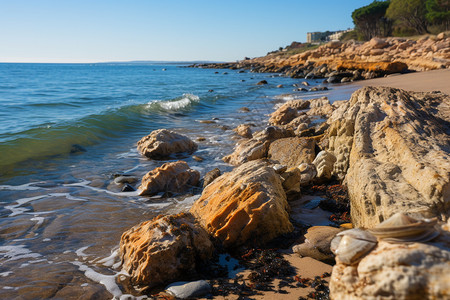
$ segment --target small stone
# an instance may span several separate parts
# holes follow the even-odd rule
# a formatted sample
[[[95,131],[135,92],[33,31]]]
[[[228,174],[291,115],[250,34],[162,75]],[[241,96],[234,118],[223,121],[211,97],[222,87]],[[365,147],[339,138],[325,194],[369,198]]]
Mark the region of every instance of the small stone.
[[[265,80],[261,80],[263,81],[260,81],[256,84],[259,85],[264,85],[269,83]]]
[[[206,138],[204,137],[199,137],[198,136],[197,141],[201,142],[206,140]]]
[[[132,184],[137,182],[138,180],[138,178],[133,176],[125,175],[120,175],[114,179],[114,183],[118,185],[126,183]]]
[[[217,123],[215,121],[211,120],[200,120],[199,123],[208,124],[212,124]]]
[[[137,190],[132,186],[129,184],[127,183],[122,187],[121,192],[132,192]]]
[[[209,184],[212,182],[221,175],[221,173],[220,169],[216,168],[206,173],[203,179],[203,186],[204,188]]]
[[[241,110],[239,111],[246,112],[250,112],[250,109],[247,107],[243,107],[239,109]]]
[[[207,281],[203,280],[188,282],[176,282],[169,285],[166,289],[167,292],[180,299],[187,299],[205,296],[211,293],[211,286]]]
[[[195,161],[200,162],[201,162],[205,159],[199,156],[193,155],[192,157]]]

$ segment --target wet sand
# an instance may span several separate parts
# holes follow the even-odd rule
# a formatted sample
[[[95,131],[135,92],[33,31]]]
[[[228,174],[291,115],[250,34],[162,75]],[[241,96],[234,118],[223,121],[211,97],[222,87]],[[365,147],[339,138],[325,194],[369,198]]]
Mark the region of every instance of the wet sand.
[[[449,95],[450,95],[450,69],[442,69],[440,70],[436,70],[404,74],[393,74],[383,78],[379,78],[355,82],[354,85],[365,86],[382,86],[398,88],[411,91],[422,92],[440,91]]]

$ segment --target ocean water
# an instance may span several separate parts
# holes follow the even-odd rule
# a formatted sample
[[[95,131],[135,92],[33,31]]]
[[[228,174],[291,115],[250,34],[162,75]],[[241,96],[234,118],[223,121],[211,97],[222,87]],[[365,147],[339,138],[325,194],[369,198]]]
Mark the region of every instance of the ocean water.
[[[242,123],[256,124],[255,130],[262,129],[276,102],[293,97],[289,96],[274,99],[277,94],[293,93],[293,85],[304,81],[271,74],[241,73],[235,70],[196,69],[173,65],[128,64],[0,64],[0,299],[77,298],[111,299],[140,294],[127,283],[127,276],[121,270],[117,251],[121,234],[138,223],[164,213],[176,213],[187,209],[199,196],[200,190],[194,190],[184,195],[158,195],[151,197],[141,197],[135,192],[121,192],[121,187],[114,183],[114,174],[126,174],[140,178],[150,170],[176,158],[163,161],[148,160],[137,153],[136,143],[142,137],[159,128],[168,128],[184,134],[195,140],[202,137],[197,155],[205,159],[200,163],[188,156],[180,157],[203,175],[216,167],[226,172],[232,168],[220,159],[231,152],[237,139],[231,129]],[[333,86],[328,92],[297,93],[294,97],[313,98],[326,95],[331,101],[348,99],[354,86]],[[308,80],[312,86],[321,84],[321,80]],[[268,85],[256,85],[261,80],[268,80]],[[248,107],[250,112],[240,111],[241,107]]]

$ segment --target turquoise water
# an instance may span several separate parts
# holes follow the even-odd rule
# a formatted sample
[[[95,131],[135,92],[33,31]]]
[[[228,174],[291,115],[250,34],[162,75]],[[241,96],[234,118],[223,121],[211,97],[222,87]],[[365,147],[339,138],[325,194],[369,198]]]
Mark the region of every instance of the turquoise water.
[[[114,184],[114,174],[126,174],[141,178],[145,173],[167,161],[148,160],[140,156],[136,149],[137,141],[155,129],[170,128],[195,139],[202,137],[197,154],[205,159],[200,163],[189,157],[184,158],[192,168],[199,170],[202,175],[218,166],[223,172],[231,168],[220,159],[231,152],[236,140],[231,129],[242,123],[248,122],[263,126],[276,101],[273,96],[292,92],[293,86],[302,80],[281,77],[276,74],[258,74],[228,70],[196,69],[170,65],[82,64],[0,64],[0,299],[71,298],[86,298],[109,299],[127,294],[140,294],[121,281],[127,277],[119,272],[117,249],[122,232],[136,224],[162,213],[172,213],[187,209],[198,196],[199,191],[177,196],[140,197],[134,192],[121,192],[121,187]],[[332,100],[348,99],[349,94],[354,88],[341,86],[326,93],[306,93],[302,97],[311,98],[326,95]],[[270,84],[260,86],[255,83],[266,79]],[[239,110],[244,106],[250,108],[249,114]],[[311,85],[319,85],[319,81],[309,80]],[[199,121],[215,120],[208,124]],[[276,88],[282,83],[285,88]]]

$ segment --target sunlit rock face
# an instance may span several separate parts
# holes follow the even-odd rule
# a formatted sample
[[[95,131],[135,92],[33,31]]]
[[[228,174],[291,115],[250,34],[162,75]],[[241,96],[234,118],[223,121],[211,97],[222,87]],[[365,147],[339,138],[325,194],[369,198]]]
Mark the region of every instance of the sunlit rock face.
[[[289,220],[287,199],[279,175],[263,161],[257,160],[248,162],[223,175],[216,179],[204,189],[202,195],[194,204],[191,209],[192,214],[198,218],[201,225],[222,242],[227,247],[231,247],[243,245],[258,245],[263,244],[281,235],[292,231],[293,227]]]
[[[197,144],[190,139],[188,137],[166,129],[159,129],[151,132],[148,136],[144,137],[138,142],[137,147],[138,151],[143,155],[149,158],[154,159],[160,159],[165,158],[173,154],[186,152],[187,153],[191,153],[197,150],[198,147]]]
[[[415,93],[391,88],[377,87],[366,87],[355,92],[350,100],[335,111],[328,121],[330,125],[328,132],[328,150],[336,156],[333,174],[347,183],[351,205],[352,220],[357,227],[370,228],[398,212],[406,212],[412,216],[431,217],[437,216],[445,221],[450,215],[450,129],[449,125],[450,115],[448,108],[450,104],[450,96],[440,93]]]
[[[120,243],[120,254],[122,261],[123,269],[130,274],[132,283],[141,286],[152,287],[176,281],[192,279],[201,263],[206,263],[213,253],[213,246],[206,231],[196,224],[192,214],[181,213],[177,215],[161,216],[137,225],[127,231],[122,235]]]

